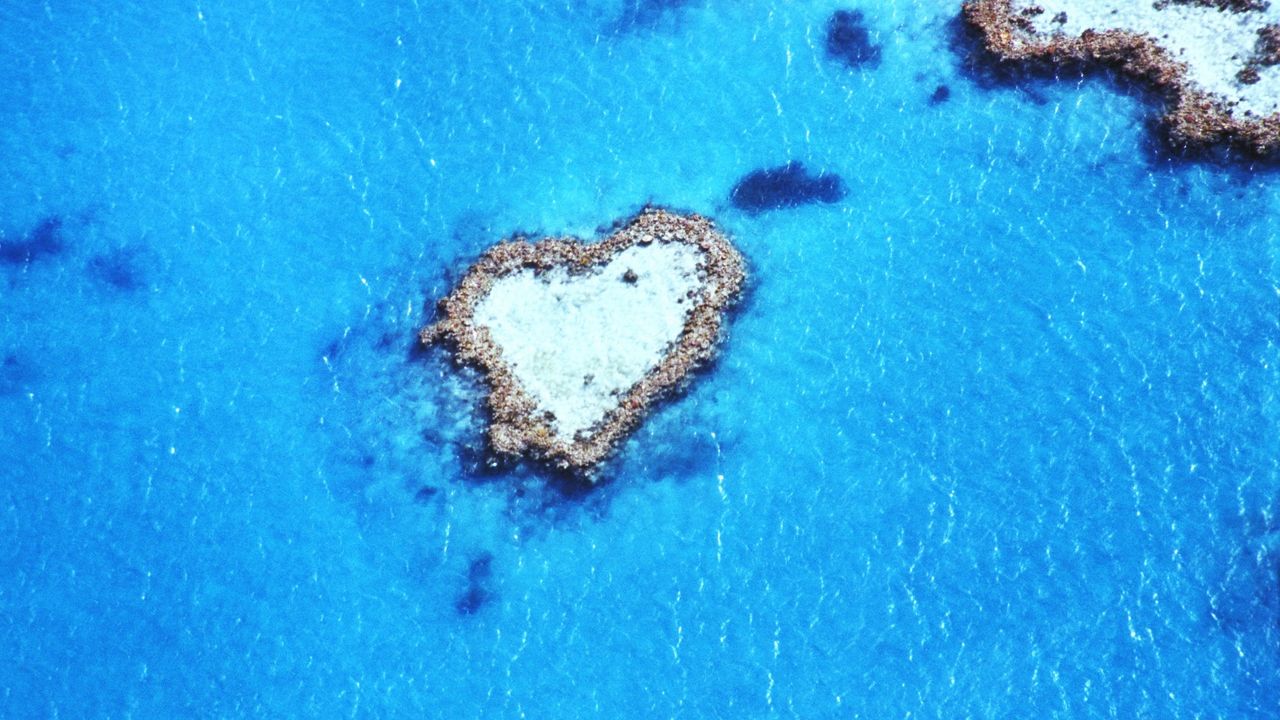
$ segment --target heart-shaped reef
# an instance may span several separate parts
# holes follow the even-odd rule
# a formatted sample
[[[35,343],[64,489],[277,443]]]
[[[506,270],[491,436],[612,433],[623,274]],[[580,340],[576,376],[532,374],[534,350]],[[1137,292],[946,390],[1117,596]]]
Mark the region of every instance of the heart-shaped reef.
[[[707,218],[647,208],[601,242],[586,243],[570,238],[504,241],[486,251],[439,306],[439,319],[419,333],[424,346],[442,342],[452,348],[457,361],[480,370],[488,386],[489,444],[494,453],[510,456],[526,455],[565,470],[586,473],[606,457],[638,425],[655,402],[682,387],[692,371],[712,358],[723,340],[724,311],[739,298],[745,278],[743,257]]]

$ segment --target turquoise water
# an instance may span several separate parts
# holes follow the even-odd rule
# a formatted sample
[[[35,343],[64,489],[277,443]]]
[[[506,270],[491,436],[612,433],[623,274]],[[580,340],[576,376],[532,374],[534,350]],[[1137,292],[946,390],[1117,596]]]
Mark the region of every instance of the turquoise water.
[[[223,4],[13,3],[0,10],[0,318],[0,715],[7,717],[181,717],[1273,717],[1280,706],[1280,409],[1280,224],[1274,171],[1179,162],[1151,152],[1143,102],[1099,79],[995,84],[968,72],[954,42],[955,4],[616,0],[581,3],[367,2],[340,10],[234,0]],[[583,492],[525,468],[484,467],[475,378],[413,348],[413,336],[464,265],[495,240],[518,231],[587,235],[650,202],[713,215],[749,258],[752,281],[721,359],[683,398],[660,409],[605,469],[603,486]],[[794,162],[843,179],[842,199],[752,214],[732,207],[730,190],[750,172]],[[836,9],[860,9],[881,55],[874,67],[848,68],[826,57],[824,33]]]

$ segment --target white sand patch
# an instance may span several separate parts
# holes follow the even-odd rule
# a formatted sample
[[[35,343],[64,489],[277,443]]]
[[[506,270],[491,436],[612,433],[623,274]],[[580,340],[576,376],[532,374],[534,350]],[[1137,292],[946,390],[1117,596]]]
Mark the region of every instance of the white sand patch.
[[[512,373],[541,410],[554,414],[553,429],[566,441],[597,423],[635,383],[657,366],[670,345],[678,339],[695,300],[685,296],[700,287],[702,280],[696,266],[704,258],[696,246],[676,242],[627,247],[607,264],[582,274],[570,274],[562,267],[537,275],[531,268],[499,278],[474,310],[474,324],[486,327]],[[634,275],[634,283],[623,279],[629,269]]]
[[[1086,28],[1101,31],[1114,29],[1150,35],[1174,58],[1187,64],[1189,81],[1200,89],[1235,104],[1236,115],[1249,111],[1255,116],[1265,116],[1280,111],[1280,66],[1258,66],[1259,81],[1253,84],[1242,83],[1235,77],[1255,53],[1259,29],[1268,24],[1280,23],[1280,2],[1273,2],[1267,10],[1236,13],[1209,7],[1171,3],[1162,9],[1156,9],[1152,0],[1012,0],[1014,12],[1036,5],[1045,11],[1031,18],[1038,34],[1048,35],[1059,33],[1078,37]],[[1060,11],[1068,15],[1065,23],[1053,22]]]

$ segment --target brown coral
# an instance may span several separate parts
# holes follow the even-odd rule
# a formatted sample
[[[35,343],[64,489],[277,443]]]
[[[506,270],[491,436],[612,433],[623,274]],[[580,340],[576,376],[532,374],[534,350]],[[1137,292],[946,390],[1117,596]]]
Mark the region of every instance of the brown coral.
[[[1280,149],[1280,116],[1235,118],[1226,103],[1192,87],[1186,65],[1176,60],[1150,36],[1118,30],[1085,30],[1077,38],[1060,34],[1042,35],[1028,29],[1028,19],[1013,10],[1011,0],[970,0],[961,6],[964,20],[979,32],[985,49],[1001,61],[1033,65],[1040,64],[1057,65],[1074,62],[1086,66],[1107,67],[1148,85],[1166,101],[1166,111],[1162,119],[1168,139],[1174,146],[1191,150],[1202,150],[1213,146],[1228,145],[1259,155],[1270,155]],[[1257,9],[1255,0],[1194,0],[1197,4],[1218,6],[1236,12]],[[1270,33],[1259,41],[1269,41]]]
[[[744,258],[708,219],[695,215],[684,216],[648,207],[619,230],[599,243],[588,244],[567,238],[548,239],[533,243],[521,240],[500,243],[484,253],[447,297],[440,301],[440,319],[419,332],[424,346],[444,342],[453,347],[456,360],[479,369],[489,387],[487,403],[491,414],[488,436],[491,449],[502,456],[527,454],[563,470],[585,473],[606,457],[637,426],[655,402],[679,388],[693,371],[713,357],[723,336],[723,311],[738,299],[745,279]],[[659,363],[625,393],[599,424],[568,441],[558,438],[529,395],[523,390],[486,328],[474,323],[473,312],[498,278],[528,268],[545,271],[555,267],[588,268],[604,264],[629,247],[655,243],[689,243],[702,251],[702,283],[679,337]]]

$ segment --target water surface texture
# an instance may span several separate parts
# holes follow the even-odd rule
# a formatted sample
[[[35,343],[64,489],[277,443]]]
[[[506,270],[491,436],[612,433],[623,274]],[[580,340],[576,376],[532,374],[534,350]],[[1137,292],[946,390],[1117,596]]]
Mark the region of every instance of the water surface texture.
[[[968,71],[955,35],[956,4],[617,0],[566,3],[372,0],[333,10],[287,2],[159,3],[54,1],[0,6],[0,670],[0,717],[222,717],[649,718],[1274,717],[1280,707],[1280,319],[1280,192],[1275,171],[1173,161],[1153,151],[1142,99],[1099,78],[996,82]],[[650,202],[714,216],[749,258],[752,279],[720,361],[638,431],[588,492],[529,468],[486,463],[475,377],[414,348],[414,334],[467,264],[496,239],[518,232],[589,236]],[[735,207],[732,189],[753,173],[794,164],[843,188],[840,196]],[[829,54],[827,34],[836,11],[856,12],[878,62],[849,64]]]

